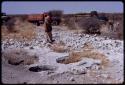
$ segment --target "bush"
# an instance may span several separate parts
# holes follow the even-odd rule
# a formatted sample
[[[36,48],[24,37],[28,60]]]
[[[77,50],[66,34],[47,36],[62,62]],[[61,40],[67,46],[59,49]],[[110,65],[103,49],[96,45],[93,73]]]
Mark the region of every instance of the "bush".
[[[100,32],[100,24],[101,24],[99,20],[96,18],[95,18],[89,17],[91,18],[83,18],[79,19],[77,23],[78,23],[78,26],[82,29],[86,31],[86,33],[96,33]]]
[[[50,15],[58,17],[61,17],[63,15],[63,11],[61,10],[51,10],[47,13],[50,13]]]
[[[69,29],[72,30],[77,29],[76,23],[74,17],[65,17],[63,22],[64,22],[65,25],[68,26]]]
[[[4,24],[9,32],[14,32],[14,24],[16,20],[14,19],[16,18],[10,17],[5,21],[7,22],[4,22],[3,26]]]
[[[77,29],[81,29],[84,31],[82,32],[88,33],[92,34],[90,33],[96,33],[100,34],[100,28],[103,23],[103,22],[96,18],[92,17],[77,17],[69,16],[65,16],[64,19],[64,21],[63,21],[65,25],[67,25],[69,29],[74,29],[72,30]]]

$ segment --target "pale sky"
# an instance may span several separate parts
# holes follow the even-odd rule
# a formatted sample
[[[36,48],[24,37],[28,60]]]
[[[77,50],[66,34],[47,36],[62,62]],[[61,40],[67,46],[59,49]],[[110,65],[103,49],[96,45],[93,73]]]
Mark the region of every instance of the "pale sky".
[[[2,12],[4,12],[8,14],[24,14],[37,13],[41,13],[51,10],[63,10],[65,14],[66,13],[74,13],[85,12],[89,12],[93,10],[95,10],[99,12],[115,13],[118,12],[123,13],[123,3],[119,1],[99,1],[101,2],[97,1],[87,1],[89,2],[85,1],[3,1],[2,4]]]

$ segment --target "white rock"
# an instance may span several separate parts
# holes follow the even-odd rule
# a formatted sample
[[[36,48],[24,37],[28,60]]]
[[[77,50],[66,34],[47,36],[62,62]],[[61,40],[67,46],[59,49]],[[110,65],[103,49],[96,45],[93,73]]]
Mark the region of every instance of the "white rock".
[[[74,66],[76,67],[71,68],[70,71],[71,73],[76,74],[86,74],[87,70],[86,68],[82,67]]]
[[[108,76],[108,74],[101,74],[102,77],[107,78]]]
[[[75,81],[74,77],[70,77],[69,81],[70,80],[71,81]]]

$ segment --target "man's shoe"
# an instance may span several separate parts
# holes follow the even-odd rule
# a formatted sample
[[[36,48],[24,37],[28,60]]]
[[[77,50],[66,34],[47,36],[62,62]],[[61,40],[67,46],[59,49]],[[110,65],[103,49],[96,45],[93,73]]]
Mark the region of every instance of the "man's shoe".
[[[52,40],[53,43],[55,40]]]
[[[48,43],[51,43],[52,44],[55,40],[53,40]]]
[[[54,42],[48,42],[52,44]]]

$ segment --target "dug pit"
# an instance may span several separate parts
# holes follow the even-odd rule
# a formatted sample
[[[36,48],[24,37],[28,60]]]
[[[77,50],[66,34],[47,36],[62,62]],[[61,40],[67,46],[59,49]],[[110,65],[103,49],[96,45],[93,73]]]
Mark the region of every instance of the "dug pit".
[[[58,68],[57,67],[49,65],[40,65],[42,66],[37,66],[31,67],[30,66],[29,71],[35,72],[48,71],[54,71]]]
[[[58,63],[65,64],[76,63],[81,61],[82,60],[87,59],[85,58],[96,60],[100,60],[101,61],[100,65],[103,66],[108,66],[109,61],[106,57],[106,56],[101,53],[97,52],[85,51],[87,52],[73,52],[68,55],[70,56],[59,57],[61,58],[56,59],[57,64]]]
[[[98,51],[95,49],[94,48],[90,43],[85,43],[82,50],[80,51],[73,51],[69,53],[69,56],[65,56],[57,59],[56,60],[57,63],[66,64],[74,63],[79,62],[82,60],[85,60],[86,58],[95,60],[99,60],[102,62],[98,65],[105,67],[107,67],[109,63],[109,60],[107,58],[107,56],[106,56],[102,53]]]

